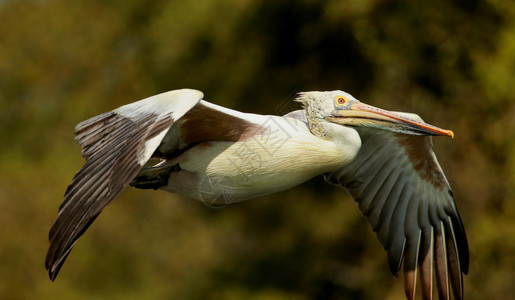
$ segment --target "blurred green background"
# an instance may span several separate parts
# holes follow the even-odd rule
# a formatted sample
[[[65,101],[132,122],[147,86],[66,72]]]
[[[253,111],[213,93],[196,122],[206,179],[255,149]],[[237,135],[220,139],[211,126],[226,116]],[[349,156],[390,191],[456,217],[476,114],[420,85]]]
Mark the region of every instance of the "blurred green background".
[[[129,102],[169,90],[186,87],[201,89],[208,101],[245,111],[266,114],[286,113],[292,106],[290,101],[298,91],[343,89],[367,103],[387,109],[419,113],[427,122],[455,131],[455,139],[435,138],[435,149],[450,182],[468,234],[471,253],[470,274],[464,278],[466,299],[515,299],[515,2],[498,0],[410,1],[377,0],[355,1],[334,0],[126,1],[2,0],[0,4],[0,299],[399,299],[403,298],[402,278],[395,279],[388,271],[386,256],[352,199],[343,191],[317,178],[295,189],[217,210],[170,193],[128,189],[104,211],[75,247],[55,283],[50,282],[44,269],[44,257],[48,246],[47,233],[54,220],[65,189],[83,162],[72,131],[76,123]]]

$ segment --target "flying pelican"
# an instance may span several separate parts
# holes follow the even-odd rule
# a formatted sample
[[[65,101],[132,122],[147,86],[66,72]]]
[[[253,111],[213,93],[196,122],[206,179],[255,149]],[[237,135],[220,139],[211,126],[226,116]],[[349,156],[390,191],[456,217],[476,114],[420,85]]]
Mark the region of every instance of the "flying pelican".
[[[431,135],[454,136],[453,132],[424,123],[418,115],[383,110],[363,103],[344,91],[314,92],[301,92],[296,100],[303,104],[303,109],[279,116],[244,113],[219,106],[203,100],[203,92],[191,89],[182,89],[159,94],[121,107],[79,123],[75,128],[76,140],[82,148],[82,156],[87,160],[67,189],[56,220],[49,233],[50,244],[45,263],[50,279],[54,280],[73,246],[104,208],[128,186],[146,189],[160,189],[194,198],[210,205],[222,205],[266,195],[293,187],[323,173],[327,182],[346,188],[375,232],[380,243],[387,252],[389,268],[395,276],[403,266],[405,292],[408,299],[414,299],[418,270],[423,299],[432,299],[434,278],[440,299],[449,299],[451,289],[456,299],[463,299],[462,275],[468,273],[469,253],[466,235],[448,182],[433,152]]]

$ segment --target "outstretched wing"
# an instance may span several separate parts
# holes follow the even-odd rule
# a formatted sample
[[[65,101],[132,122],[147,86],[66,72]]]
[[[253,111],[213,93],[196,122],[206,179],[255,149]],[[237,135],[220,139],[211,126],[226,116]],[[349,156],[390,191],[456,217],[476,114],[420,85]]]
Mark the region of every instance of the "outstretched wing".
[[[54,280],[66,258],[75,243],[104,208],[108,204],[122,192],[128,184],[137,174],[159,145],[173,123],[184,115],[202,99],[203,95],[200,91],[184,89],[164,93],[129,104],[79,123],[75,128],[76,140],[82,148],[82,156],[86,159],[86,163],[74,177],[67,189],[62,203],[59,208],[57,219],[49,232],[50,247],[47,253],[45,264],[51,280]]]
[[[404,283],[407,299],[415,299],[416,270],[419,269],[420,280],[424,299],[432,299],[433,274],[435,274],[438,292],[441,299],[449,299],[450,290],[449,285],[450,281],[455,299],[463,299],[462,273],[468,274],[469,254],[466,235],[450,188],[433,152],[431,137],[406,135],[365,128],[356,128],[362,140],[362,148],[353,162],[341,169],[325,175],[327,181],[345,187],[358,204],[360,210],[376,233],[381,244],[388,252],[388,261],[391,272],[397,276],[404,259]]]

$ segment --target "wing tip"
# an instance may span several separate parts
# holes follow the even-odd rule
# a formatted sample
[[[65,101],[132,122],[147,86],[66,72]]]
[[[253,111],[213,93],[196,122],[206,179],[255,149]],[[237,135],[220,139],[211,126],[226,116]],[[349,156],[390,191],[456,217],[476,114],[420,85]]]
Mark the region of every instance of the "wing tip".
[[[45,261],[45,267],[48,272],[49,279],[53,282],[56,278],[59,271],[63,264],[64,260],[63,258],[59,259],[55,259],[55,255],[52,255],[51,249],[50,248]]]
[[[58,272],[58,270],[47,269],[48,270],[48,274],[50,281],[54,282],[57,276]]]

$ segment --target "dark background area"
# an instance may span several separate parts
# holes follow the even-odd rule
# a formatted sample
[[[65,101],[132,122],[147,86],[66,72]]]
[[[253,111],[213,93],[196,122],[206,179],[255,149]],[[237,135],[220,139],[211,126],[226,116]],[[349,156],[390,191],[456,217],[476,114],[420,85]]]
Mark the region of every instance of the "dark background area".
[[[73,127],[81,121],[124,104],[162,92],[185,87],[203,90],[207,101],[248,112],[279,115],[292,109],[296,91],[343,89],[366,103],[392,110],[415,112],[434,125],[454,130],[456,138],[434,138],[435,150],[451,184],[469,239],[471,254],[470,274],[464,278],[466,299],[514,299],[515,288],[515,2],[494,0],[425,2],[381,0],[353,1],[269,1],[247,0],[209,1],[0,1],[0,299],[402,299],[402,277],[395,279],[388,271],[386,256],[352,199],[345,192],[317,178],[291,190],[216,210],[198,202],[168,193],[129,189],[108,207],[76,245],[55,283],[50,282],[44,269],[44,258],[48,245],[47,235],[67,186],[84,161],[73,139]]]

